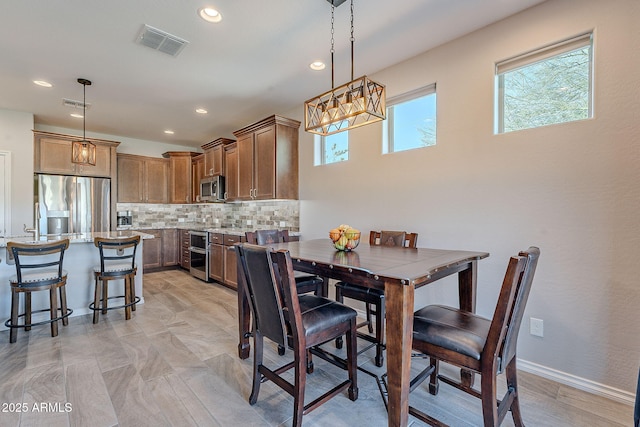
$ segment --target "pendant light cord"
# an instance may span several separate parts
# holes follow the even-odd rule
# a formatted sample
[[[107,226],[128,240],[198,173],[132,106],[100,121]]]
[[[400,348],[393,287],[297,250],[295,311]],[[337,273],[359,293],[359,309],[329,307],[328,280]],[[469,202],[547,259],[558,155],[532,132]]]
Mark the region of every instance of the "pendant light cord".
[[[335,86],[334,79],[334,55],[335,51],[334,46],[335,41],[334,40],[334,17],[335,7],[332,2],[331,7],[331,51],[330,49],[331,57],[331,84],[332,90]]]
[[[83,142],[86,141],[86,83],[82,83],[83,85]]]
[[[354,33],[354,4],[353,0],[351,0],[351,39],[350,37],[351,45],[351,81],[355,80],[354,79],[354,40],[355,42]]]

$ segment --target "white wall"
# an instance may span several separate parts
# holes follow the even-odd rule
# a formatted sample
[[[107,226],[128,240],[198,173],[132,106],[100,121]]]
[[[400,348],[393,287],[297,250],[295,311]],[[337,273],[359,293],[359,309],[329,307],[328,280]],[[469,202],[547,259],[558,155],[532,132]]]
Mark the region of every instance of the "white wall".
[[[0,109],[0,151],[7,151],[11,153],[11,228],[7,234],[22,234],[23,224],[33,225],[33,172],[34,168],[33,135],[32,131],[34,123],[34,114]]]
[[[636,274],[637,251],[640,246],[640,109],[638,101],[640,85],[640,31],[640,3],[636,0],[552,0],[371,76],[386,85],[388,97],[437,82],[437,146],[382,156],[380,123],[351,131],[349,161],[337,164],[313,167],[313,135],[301,131],[300,148],[300,230],[304,238],[327,238],[328,229],[345,222],[366,232],[371,229],[402,229],[419,233],[418,246],[490,251],[491,256],[479,263],[478,313],[491,315],[509,256],[533,244],[541,247],[541,257],[520,336],[519,347],[520,366],[540,370],[586,388],[631,399],[637,377],[640,352],[640,325],[637,314],[640,307],[640,283]],[[594,29],[595,37],[595,117],[589,120],[499,135],[493,135],[494,62]],[[455,282],[445,280],[417,292],[417,303],[456,302]],[[532,337],[528,332],[529,316],[544,319],[544,338]],[[302,104],[287,115],[302,120]]]

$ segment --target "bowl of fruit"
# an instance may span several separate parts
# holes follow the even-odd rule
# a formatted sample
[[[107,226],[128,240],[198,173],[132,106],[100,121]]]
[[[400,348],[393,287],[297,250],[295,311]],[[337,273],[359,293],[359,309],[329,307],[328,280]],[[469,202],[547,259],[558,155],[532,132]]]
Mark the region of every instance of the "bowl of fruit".
[[[354,249],[358,246],[360,239],[361,235],[360,231],[345,224],[343,224],[338,227],[333,229],[329,231],[329,236],[332,241],[335,248],[340,251],[350,251]]]

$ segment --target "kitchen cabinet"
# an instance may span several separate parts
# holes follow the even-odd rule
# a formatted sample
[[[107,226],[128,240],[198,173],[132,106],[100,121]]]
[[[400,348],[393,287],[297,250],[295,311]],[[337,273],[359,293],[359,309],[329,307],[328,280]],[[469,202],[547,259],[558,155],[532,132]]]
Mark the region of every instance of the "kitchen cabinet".
[[[224,278],[223,283],[229,287],[237,290],[237,257],[234,245],[237,243],[246,241],[246,237],[237,235],[223,234],[223,241],[224,245],[223,252]]]
[[[83,165],[72,163],[72,142],[81,139],[82,137],[44,132],[34,131],[34,173],[71,175],[114,178],[116,174],[115,164],[116,160],[116,149],[120,142],[86,138],[96,145],[96,165]]]
[[[209,233],[209,278],[210,278],[220,283],[224,283],[224,258],[223,254],[224,248],[223,234],[219,233]]]
[[[190,253],[189,249],[190,243],[190,237],[188,229],[180,229],[178,231],[179,239],[178,237],[179,243],[178,249],[179,253],[179,264],[183,269],[190,270]]]
[[[140,231],[154,236],[154,239],[143,239],[143,267],[144,271],[162,267],[162,229],[146,229]]]
[[[165,267],[175,266],[179,264],[178,239],[178,229],[162,229],[162,266]]]
[[[192,158],[192,202],[200,202],[200,181],[205,175],[205,154],[201,154]]]
[[[238,156],[237,143],[235,142],[224,146],[223,151],[224,177],[225,175],[225,200],[236,200],[238,197],[238,170],[239,166],[238,161]]]
[[[224,175],[224,146],[231,143],[235,142],[234,140],[226,138],[219,138],[201,146],[204,152],[204,176]]]
[[[125,203],[168,203],[168,190],[169,162],[167,159],[133,155],[125,154],[117,154],[118,178],[118,202]]]
[[[163,157],[169,159],[169,203],[190,203],[193,201],[192,196],[192,158],[199,154],[194,152],[179,152],[171,151],[163,154]]]
[[[234,132],[237,139],[237,197],[228,196],[230,200],[298,199],[298,130],[300,125],[298,121],[275,115],[256,123]]]

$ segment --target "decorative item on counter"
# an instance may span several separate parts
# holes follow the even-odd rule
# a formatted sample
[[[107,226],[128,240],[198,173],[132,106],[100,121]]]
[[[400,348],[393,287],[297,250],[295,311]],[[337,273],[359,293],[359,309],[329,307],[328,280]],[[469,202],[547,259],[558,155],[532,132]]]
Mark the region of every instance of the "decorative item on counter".
[[[329,232],[329,236],[333,243],[335,248],[340,251],[350,251],[354,249],[358,246],[360,240],[361,232],[358,230],[346,224],[343,224],[338,227],[333,229]]]

